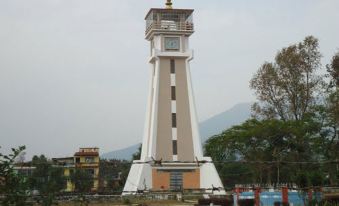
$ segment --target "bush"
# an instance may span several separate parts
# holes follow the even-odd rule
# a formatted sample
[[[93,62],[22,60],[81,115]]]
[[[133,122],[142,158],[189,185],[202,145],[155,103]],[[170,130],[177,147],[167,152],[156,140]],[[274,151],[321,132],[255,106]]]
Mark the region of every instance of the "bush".
[[[291,204],[282,202],[276,201],[278,202],[274,202],[274,206],[288,206]]]
[[[128,205],[132,204],[131,203],[131,200],[127,198],[124,198],[123,200],[123,204]]]
[[[255,200],[253,199],[240,199],[242,200],[238,200],[238,205],[241,206],[254,206],[255,204]]]
[[[233,204],[233,199],[221,198],[212,198],[210,199],[199,199],[198,203],[200,204],[198,205],[210,205],[212,203],[215,205],[228,206],[232,206]]]

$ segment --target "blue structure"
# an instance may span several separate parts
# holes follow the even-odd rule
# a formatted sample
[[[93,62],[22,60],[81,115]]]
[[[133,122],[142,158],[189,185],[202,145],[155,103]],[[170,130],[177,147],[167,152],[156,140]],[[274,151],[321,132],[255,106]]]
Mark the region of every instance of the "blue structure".
[[[260,193],[260,205],[263,206],[274,206],[275,201],[276,202],[282,202],[282,194],[279,190],[279,192],[270,192],[266,191]],[[288,198],[290,205],[291,206],[302,206],[304,205],[304,201],[308,203],[308,195],[307,193],[295,192],[288,192]],[[255,195],[254,192],[243,192],[239,194],[239,199],[255,199]],[[322,197],[322,196],[321,192],[314,192],[313,195],[313,200],[319,202],[321,201]],[[237,195],[235,194],[233,195],[234,201],[234,206],[237,206]]]

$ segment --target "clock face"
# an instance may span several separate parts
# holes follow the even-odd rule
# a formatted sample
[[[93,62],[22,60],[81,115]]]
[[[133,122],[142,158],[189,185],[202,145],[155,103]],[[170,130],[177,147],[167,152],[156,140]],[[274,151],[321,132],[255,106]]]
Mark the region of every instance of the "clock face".
[[[165,37],[165,50],[171,50],[178,51],[180,48],[180,38],[178,37]]]

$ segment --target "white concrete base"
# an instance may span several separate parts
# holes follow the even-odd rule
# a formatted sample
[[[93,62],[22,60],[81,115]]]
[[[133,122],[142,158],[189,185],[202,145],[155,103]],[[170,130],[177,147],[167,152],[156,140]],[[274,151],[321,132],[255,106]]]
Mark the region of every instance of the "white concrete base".
[[[152,170],[150,165],[148,164],[139,164],[137,163],[141,161],[140,160],[132,162],[134,163],[131,167],[128,177],[126,181],[122,195],[129,195],[136,194],[138,190],[147,190],[151,188],[152,184]]]
[[[147,164],[138,164],[140,161],[135,161],[130,170],[122,195],[131,195],[136,194],[138,190],[148,190],[152,189],[152,169],[151,165]],[[206,194],[221,195],[226,195],[223,185],[220,179],[216,169],[213,163],[205,163],[200,165],[200,188],[205,189],[209,188],[206,190]],[[205,157],[199,160],[206,161],[211,161],[211,157]],[[218,191],[212,191],[212,187],[221,189]]]
[[[215,188],[219,188],[219,191],[215,191],[209,190],[205,191],[208,193],[212,193],[215,195],[226,195],[223,185],[216,169],[214,164],[212,163],[204,163],[200,168],[200,187],[203,188],[210,188],[214,187]],[[204,157],[203,160],[207,161],[211,161],[213,160],[209,157]]]

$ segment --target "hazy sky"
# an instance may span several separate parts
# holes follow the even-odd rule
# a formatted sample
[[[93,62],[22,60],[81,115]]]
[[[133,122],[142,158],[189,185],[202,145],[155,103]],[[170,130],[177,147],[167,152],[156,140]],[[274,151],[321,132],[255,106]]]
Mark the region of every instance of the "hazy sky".
[[[71,155],[81,146],[97,146],[104,152],[122,148],[140,142],[142,138],[149,80],[149,68],[147,64],[147,58],[149,54],[149,44],[144,38],[145,21],[144,17],[150,7],[163,7],[165,0],[0,0],[0,139],[1,151],[7,151],[11,147],[26,145],[28,156],[44,153],[51,157]],[[272,61],[278,49],[301,40],[308,35],[313,35],[319,38],[325,65],[339,46],[339,0],[174,0],[174,8],[195,8],[194,17],[196,32],[191,38],[191,45],[195,52],[195,58],[192,63],[193,82],[199,119],[203,120],[228,109],[237,103],[254,101],[253,91],[248,88],[250,78],[265,60]]]

